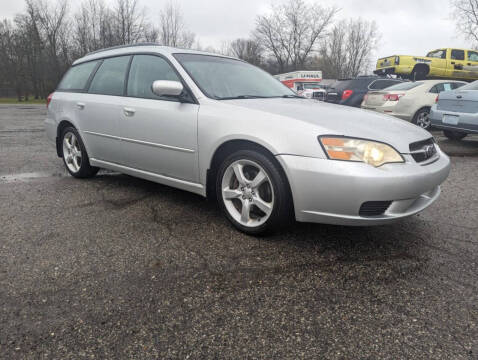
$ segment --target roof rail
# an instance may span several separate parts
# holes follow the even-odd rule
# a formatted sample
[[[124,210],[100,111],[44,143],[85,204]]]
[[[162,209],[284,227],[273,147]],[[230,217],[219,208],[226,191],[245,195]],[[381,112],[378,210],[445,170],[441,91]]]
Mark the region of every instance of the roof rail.
[[[145,43],[140,43],[121,45],[115,46],[107,48],[101,49],[87,53],[85,56],[86,56],[102,52],[106,51],[119,49],[124,48],[132,47],[145,46],[162,46],[161,44],[152,42],[143,42]]]

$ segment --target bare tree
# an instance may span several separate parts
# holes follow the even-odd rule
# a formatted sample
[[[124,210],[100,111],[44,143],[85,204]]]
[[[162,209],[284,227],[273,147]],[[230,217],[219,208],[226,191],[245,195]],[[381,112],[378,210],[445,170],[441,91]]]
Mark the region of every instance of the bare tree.
[[[159,36],[160,41],[163,45],[176,47],[191,48],[193,45],[195,37],[194,33],[187,30],[184,22],[182,13],[179,4],[170,0],[160,12],[160,23],[161,21]]]
[[[319,42],[326,34],[327,29],[331,24],[335,15],[339,10],[334,7],[328,8],[320,6],[316,3],[309,4],[302,0],[291,0],[280,5],[272,6],[270,14],[259,16],[256,21],[256,28],[253,34],[256,41],[276,59],[280,71],[302,68],[311,54],[318,50],[317,46]]]
[[[456,25],[457,29],[460,34],[464,34],[467,39],[471,40],[474,44],[474,46],[478,46],[478,0],[452,0],[453,14],[456,21]]]
[[[145,18],[144,9],[140,11],[138,4],[138,0],[116,0],[116,5],[113,11],[114,12],[115,26],[115,32],[119,44],[131,44],[140,41],[144,35]]]
[[[250,63],[258,66],[262,64],[263,58],[263,50],[259,43],[253,40],[247,39],[236,39],[230,43],[230,48],[232,55],[237,57]]]
[[[323,41],[320,53],[319,65],[327,77],[339,78],[348,77],[354,77],[367,71],[370,65],[371,55],[377,44],[379,37],[376,22],[360,19],[341,20],[334,26],[329,36]]]

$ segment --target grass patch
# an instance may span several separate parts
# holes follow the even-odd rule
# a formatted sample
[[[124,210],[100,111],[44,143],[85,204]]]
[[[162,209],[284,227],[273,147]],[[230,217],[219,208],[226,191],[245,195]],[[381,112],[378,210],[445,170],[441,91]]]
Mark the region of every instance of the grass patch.
[[[24,100],[19,102],[17,98],[0,98],[0,104],[46,104],[46,100],[44,99],[37,99],[31,98],[27,101]]]

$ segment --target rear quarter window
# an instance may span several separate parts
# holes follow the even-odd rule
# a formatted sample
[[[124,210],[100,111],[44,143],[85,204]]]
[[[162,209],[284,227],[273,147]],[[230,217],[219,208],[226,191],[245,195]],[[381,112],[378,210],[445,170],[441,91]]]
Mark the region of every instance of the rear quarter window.
[[[85,90],[88,80],[99,61],[92,61],[90,62],[84,63],[71,67],[65,75],[58,86],[58,90],[65,90],[78,91]]]

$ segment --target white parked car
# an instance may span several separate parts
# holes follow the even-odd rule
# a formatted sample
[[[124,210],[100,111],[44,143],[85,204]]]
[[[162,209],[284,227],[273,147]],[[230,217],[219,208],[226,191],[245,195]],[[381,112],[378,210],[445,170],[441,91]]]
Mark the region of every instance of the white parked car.
[[[382,113],[394,116],[413,123],[425,129],[429,129],[431,124],[429,117],[430,110],[433,104],[435,104],[438,94],[443,91],[448,91],[456,89],[466,84],[466,82],[445,80],[423,80],[425,81],[409,82],[403,83],[392,86],[380,91],[371,91],[365,96],[361,107],[364,109],[373,110]]]

